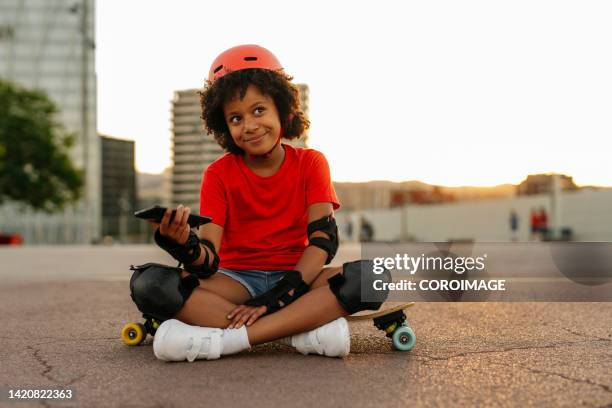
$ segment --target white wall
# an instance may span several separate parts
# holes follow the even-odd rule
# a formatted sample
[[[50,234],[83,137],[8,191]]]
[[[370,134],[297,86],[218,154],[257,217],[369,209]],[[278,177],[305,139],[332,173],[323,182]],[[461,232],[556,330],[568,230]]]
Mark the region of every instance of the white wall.
[[[433,242],[446,241],[450,239],[473,239],[477,241],[503,242],[511,240],[509,217],[511,209],[515,209],[519,217],[518,240],[529,241],[530,209],[545,207],[549,215],[549,225],[552,220],[550,195],[540,195],[500,199],[433,205],[407,206],[402,209],[405,213],[406,236],[418,241]],[[602,191],[582,190],[574,192],[565,192],[561,194],[560,205],[560,226],[572,228],[576,241],[612,241],[612,191]],[[359,229],[356,221],[361,214],[371,222],[375,231],[375,241],[394,241],[400,239],[402,221],[399,207],[395,209],[371,210],[350,213],[339,211],[337,217],[341,226],[351,217],[354,221],[353,232]],[[350,237],[343,236],[344,240],[355,240]]]

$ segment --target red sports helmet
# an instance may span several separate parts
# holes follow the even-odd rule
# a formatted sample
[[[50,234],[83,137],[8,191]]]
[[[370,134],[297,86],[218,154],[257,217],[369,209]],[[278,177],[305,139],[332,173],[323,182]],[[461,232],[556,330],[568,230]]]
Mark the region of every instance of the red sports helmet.
[[[210,69],[208,79],[211,84],[220,78],[231,72],[252,68],[260,68],[274,71],[278,71],[283,69],[275,55],[268,50],[258,45],[241,45],[229,49],[220,54],[214,61]]]

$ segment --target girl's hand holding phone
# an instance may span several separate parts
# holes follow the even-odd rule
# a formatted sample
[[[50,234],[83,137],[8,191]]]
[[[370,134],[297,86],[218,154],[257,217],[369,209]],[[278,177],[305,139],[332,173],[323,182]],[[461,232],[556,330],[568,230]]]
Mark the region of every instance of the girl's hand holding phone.
[[[167,209],[162,218],[160,224],[150,221],[149,222],[159,228],[160,234],[164,237],[182,245],[186,243],[190,232],[190,227],[187,221],[190,213],[190,208],[180,204],[176,209],[176,214],[171,221],[172,209],[170,208]]]

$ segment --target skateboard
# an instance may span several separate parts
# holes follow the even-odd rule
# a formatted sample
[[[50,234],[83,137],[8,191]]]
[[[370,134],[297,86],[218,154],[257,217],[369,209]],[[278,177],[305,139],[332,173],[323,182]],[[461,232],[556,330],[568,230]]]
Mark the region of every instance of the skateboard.
[[[414,332],[406,322],[406,317],[404,310],[414,305],[414,302],[410,303],[405,303],[398,306],[373,313],[347,316],[347,321],[360,321],[373,319],[375,327],[385,332],[387,337],[391,338],[395,349],[402,351],[410,351],[416,343],[416,336]],[[144,323],[132,322],[126,324],[123,328],[121,333],[121,337],[124,343],[129,346],[139,346],[146,338],[147,334],[154,336],[157,329],[161,323],[153,318],[142,316],[146,319]]]
[[[124,343],[129,346],[139,346],[146,338],[147,334],[154,336],[157,329],[160,326],[161,322],[146,316],[142,316],[146,319],[144,323],[132,322],[126,324],[123,328],[121,333],[121,337]]]
[[[373,319],[375,327],[385,332],[387,337],[391,338],[395,349],[401,351],[409,351],[416,345],[416,336],[414,332],[407,322],[404,310],[414,305],[414,302],[410,303],[405,303],[398,306],[372,313],[359,315],[352,315],[347,317],[347,321],[359,321]]]

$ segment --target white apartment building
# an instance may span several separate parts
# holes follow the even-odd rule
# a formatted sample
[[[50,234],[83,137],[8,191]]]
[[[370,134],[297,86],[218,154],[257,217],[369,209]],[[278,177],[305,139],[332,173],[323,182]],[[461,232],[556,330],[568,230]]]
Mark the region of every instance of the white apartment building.
[[[172,175],[172,206],[182,204],[190,207],[194,211],[199,212],[199,197],[202,174],[206,167],[225,153],[215,140],[213,136],[204,134],[199,97],[197,88],[188,90],[176,91],[172,103],[172,128],[173,136],[172,149],[174,165]],[[299,84],[302,110],[308,115],[308,85]],[[297,140],[283,142],[300,147],[306,147],[307,135]]]
[[[76,142],[71,152],[72,161],[84,171],[85,183],[82,200],[62,213],[49,215],[22,209],[10,204],[0,207],[0,231],[4,233],[20,233],[27,244],[89,243],[100,238],[101,206],[101,190],[100,141],[96,133],[96,90],[94,14],[95,0],[1,0],[0,5],[0,77],[13,81],[22,86],[39,89],[47,93],[60,109],[60,119],[68,131],[76,133]]]
[[[203,125],[200,116],[200,109],[199,96],[196,89],[176,91],[172,103],[172,130],[173,134],[172,145],[173,162],[172,181],[172,205],[176,207],[179,203],[188,206],[195,212],[199,212],[199,198],[201,179],[204,169],[215,160],[222,155],[223,151],[211,135],[204,135]]]

